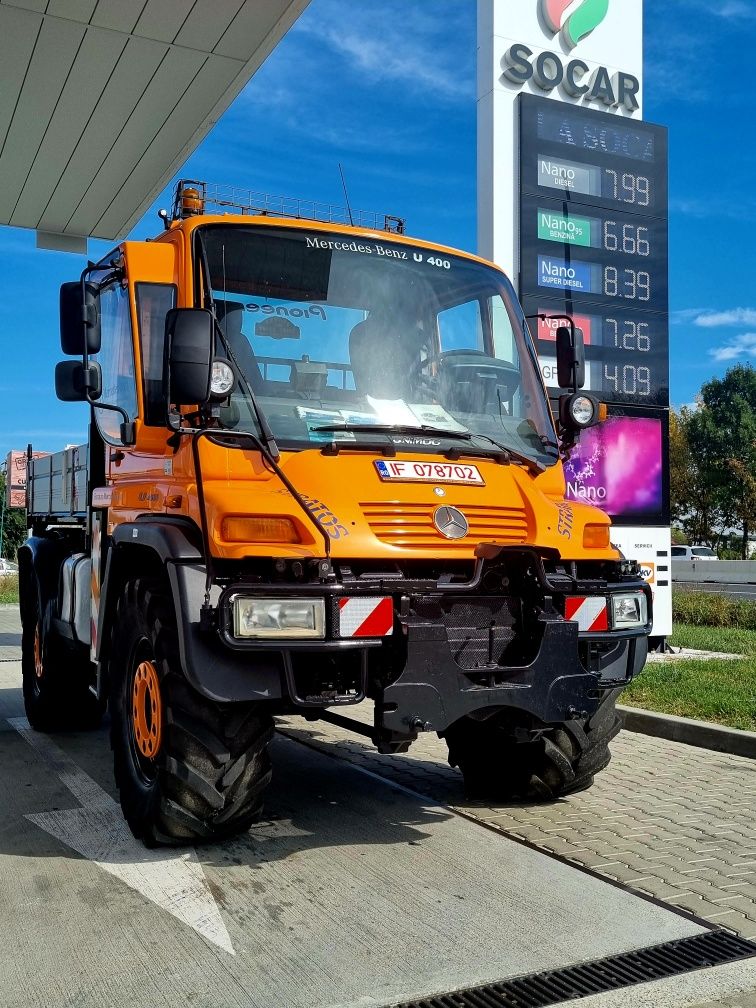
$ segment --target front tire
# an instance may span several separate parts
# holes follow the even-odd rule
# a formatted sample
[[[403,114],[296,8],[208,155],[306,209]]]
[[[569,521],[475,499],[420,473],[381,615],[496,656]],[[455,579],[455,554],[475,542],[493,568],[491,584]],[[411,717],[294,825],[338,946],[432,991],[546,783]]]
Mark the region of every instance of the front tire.
[[[214,841],[242,831],[259,817],[271,773],[267,747],[273,736],[273,720],[264,702],[221,704],[202,697],[189,684],[181,670],[175,614],[169,589],[158,579],[137,579],[126,584],[118,604],[110,661],[111,699],[111,743],[114,753],[114,769],[123,812],[134,835],[148,846],[187,844]]]
[[[445,732],[449,753],[449,764],[459,767],[463,775],[469,797],[492,800],[511,799],[538,801],[550,801],[588,788],[593,784],[595,775],[607,766],[611,758],[609,744],[622,726],[615,707],[619,689],[603,695],[597,710],[590,718],[565,722],[532,741],[524,742],[515,741],[511,716],[495,715],[484,722],[462,717]]]

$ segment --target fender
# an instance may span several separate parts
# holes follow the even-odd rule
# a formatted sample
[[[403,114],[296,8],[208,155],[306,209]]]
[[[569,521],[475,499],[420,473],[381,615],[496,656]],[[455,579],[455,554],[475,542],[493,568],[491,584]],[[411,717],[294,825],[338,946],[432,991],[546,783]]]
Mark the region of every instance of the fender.
[[[44,614],[50,599],[57,599],[60,571],[63,563],[69,551],[62,542],[52,539],[32,536],[18,549],[19,577],[19,605],[23,623],[30,600],[30,594],[36,586],[37,598],[40,613]]]
[[[102,668],[109,644],[107,627],[111,624],[122,585],[128,577],[146,573],[152,568],[165,574],[169,582],[176,616],[181,664],[187,679],[195,689],[209,699],[221,702],[233,702],[281,698],[282,694],[283,663],[277,652],[232,652],[223,645],[219,637],[200,630],[200,611],[205,589],[205,568],[198,528],[190,520],[156,515],[142,517],[131,523],[124,523],[115,529],[107,558],[102,587],[97,640],[101,642],[97,665]],[[98,693],[106,692],[104,677],[101,673],[98,677]],[[215,586],[210,597],[216,604],[221,590]]]

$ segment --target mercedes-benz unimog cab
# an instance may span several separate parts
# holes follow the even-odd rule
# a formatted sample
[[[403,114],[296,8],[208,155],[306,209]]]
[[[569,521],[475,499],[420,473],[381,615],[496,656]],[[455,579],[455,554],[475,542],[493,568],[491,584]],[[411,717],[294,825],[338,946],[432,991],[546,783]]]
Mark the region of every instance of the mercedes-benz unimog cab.
[[[589,505],[566,500],[562,461],[581,429],[600,421],[602,406],[582,391],[582,336],[566,317],[556,340],[562,396],[554,424],[527,323],[509,280],[499,268],[475,256],[405,236],[396,217],[355,226],[299,217],[299,207],[260,208],[197,183],[183,182],[162,233],[150,242],[125,242],[60,292],[63,361],[55,371],[58,397],[92,404],[89,444],[29,463],[28,499],[31,536],[20,552],[24,693],[29,721],[39,730],[98,723],[106,703],[122,809],[135,835],[148,844],[205,842],[245,828],[258,816],[271,773],[268,751],[276,714],[332,719],[368,734],[381,753],[405,752],[421,732],[441,735],[469,793],[490,798],[550,799],[587,787],[609,760],[608,743],[618,730],[614,699],[645,663],[652,597],[636,566],[611,545],[609,518]],[[367,700],[375,708],[372,726],[339,711]]]

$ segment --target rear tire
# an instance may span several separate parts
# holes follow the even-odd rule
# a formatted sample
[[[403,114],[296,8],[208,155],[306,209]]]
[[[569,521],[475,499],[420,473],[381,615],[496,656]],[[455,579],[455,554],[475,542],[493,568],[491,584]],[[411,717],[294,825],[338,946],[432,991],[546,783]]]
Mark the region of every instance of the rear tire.
[[[462,771],[467,794],[473,798],[548,801],[589,788],[593,784],[595,775],[607,766],[611,758],[609,744],[622,725],[615,708],[619,689],[604,695],[596,712],[588,719],[564,722],[533,742],[516,742],[513,736],[511,719],[497,714],[484,722],[462,717],[445,732],[449,753],[449,763]]]
[[[123,811],[133,833],[148,846],[191,844],[218,840],[248,828],[259,816],[271,773],[267,747],[274,734],[273,720],[266,704],[257,702],[222,704],[205,699],[190,686],[181,670],[175,614],[169,589],[158,579],[140,579],[127,583],[119,600],[110,661],[111,699],[111,743],[114,753],[115,775]]]
[[[22,628],[22,679],[25,710],[30,724],[35,730],[46,732],[97,728],[101,722],[104,706],[90,689],[90,663],[86,657],[52,633],[53,600],[49,600],[43,612],[40,604],[38,584],[34,578],[24,601]]]

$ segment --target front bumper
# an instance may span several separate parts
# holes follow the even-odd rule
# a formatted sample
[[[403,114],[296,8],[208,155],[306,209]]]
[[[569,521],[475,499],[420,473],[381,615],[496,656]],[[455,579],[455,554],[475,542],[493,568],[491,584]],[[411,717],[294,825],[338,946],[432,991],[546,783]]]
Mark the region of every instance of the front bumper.
[[[542,614],[530,630],[541,644],[526,664],[481,666],[474,671],[462,668],[452,653],[448,629],[442,617],[431,619],[411,614],[407,620],[407,662],[400,676],[384,690],[382,700],[376,710],[377,726],[397,736],[423,730],[442,732],[458,719],[478,711],[505,707],[523,711],[548,724],[590,716],[596,709],[604,690],[626,685],[644,666],[647,654],[647,634],[643,631],[584,635],[579,633],[577,624],[554,613]]]
[[[472,580],[446,577],[433,581],[404,578],[342,578],[321,584],[278,584],[272,593],[325,596],[329,618],[325,641],[240,641],[233,638],[230,614],[234,593],[271,595],[271,583],[236,582],[214,597],[217,633],[204,631],[194,613],[199,613],[204,583],[202,567],[191,565],[170,565],[180,616],[180,643],[186,676],[201,693],[218,701],[269,699],[284,708],[319,708],[357,702],[367,694],[376,702],[376,741],[413,739],[421,729],[442,732],[462,716],[504,707],[520,710],[548,724],[591,715],[605,690],[626,685],[644,666],[652,616],[650,590],[642,580],[612,567],[583,579],[554,574],[554,558],[531,548],[497,547],[481,552]],[[564,618],[566,597],[610,595],[642,590],[647,596],[649,624],[631,631],[579,632],[578,623]],[[381,638],[335,639],[340,598],[358,596],[391,596],[394,609],[393,635]],[[351,695],[336,697],[312,684],[325,666],[345,674]]]

